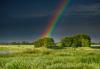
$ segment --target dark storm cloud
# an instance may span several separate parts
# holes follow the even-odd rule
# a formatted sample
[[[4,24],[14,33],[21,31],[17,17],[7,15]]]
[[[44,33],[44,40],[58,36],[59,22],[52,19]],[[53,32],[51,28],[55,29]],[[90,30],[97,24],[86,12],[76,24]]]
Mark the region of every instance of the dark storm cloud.
[[[55,11],[57,4],[61,2],[63,0],[1,0],[0,3],[0,36],[0,40],[1,42],[6,41],[18,41],[27,40],[31,41],[39,37],[44,31],[52,16],[53,16],[53,12]],[[100,15],[100,0],[70,0],[70,6],[65,9],[65,11],[64,15],[60,21],[59,20],[59,24],[55,30],[52,34],[52,38],[53,36],[56,40],[60,39],[58,37],[66,36],[67,35],[71,35],[77,33],[85,33],[91,35],[93,41],[100,42],[100,33],[98,29],[100,29],[100,19],[99,21]]]
[[[77,14],[75,15],[83,15],[90,16],[88,15],[93,16],[91,15],[96,16],[100,16],[100,4],[98,3],[94,4],[88,5],[79,5],[75,6],[72,12],[75,13]]]

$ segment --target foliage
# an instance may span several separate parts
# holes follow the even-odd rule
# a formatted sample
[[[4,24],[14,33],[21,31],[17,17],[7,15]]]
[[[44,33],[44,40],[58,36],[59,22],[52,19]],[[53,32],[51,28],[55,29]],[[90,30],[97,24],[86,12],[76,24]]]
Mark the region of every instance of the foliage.
[[[38,40],[34,42],[35,47],[44,47],[51,48],[55,48],[59,47],[57,48],[70,47],[89,47],[91,43],[91,40],[89,36],[85,34],[78,34],[70,37],[66,37],[62,38],[60,42],[56,44],[54,42],[53,38],[47,37],[39,39]]]
[[[53,38],[46,37],[44,38],[38,39],[38,40],[34,42],[35,47],[43,47],[44,46],[48,48],[53,48],[55,45]]]
[[[85,34],[78,34],[76,35],[75,35],[71,37],[65,37],[61,39],[61,43],[63,43],[65,47],[89,47],[91,43],[91,40],[89,36]]]
[[[78,34],[74,36],[74,41],[77,41],[77,46],[80,47],[89,47],[91,43],[91,40],[89,36],[85,34]]]
[[[22,44],[19,48],[16,44],[16,46],[12,45],[8,46],[0,46],[0,48],[3,47],[5,48],[2,50],[8,50],[13,52],[15,53],[13,53],[6,55],[0,56],[0,69],[100,69],[100,50],[96,49],[93,49],[89,47],[80,47],[76,48],[76,50],[73,49],[75,48],[69,47],[65,49],[49,49],[44,47],[36,48],[35,48],[31,45],[32,46],[28,45],[24,46]],[[30,53],[30,49],[32,51],[33,48],[33,52]],[[16,53],[13,51],[19,51]],[[26,51],[27,49],[27,53]]]
[[[44,46],[44,38],[43,40],[42,38],[37,40],[33,43],[35,47],[40,47]]]
[[[54,40],[51,38],[46,37],[45,39],[44,37],[44,46],[48,48],[54,48],[55,46]]]
[[[72,41],[73,40],[72,37],[65,37],[61,39],[61,43],[65,46],[63,47],[71,47]]]
[[[59,48],[63,48],[64,47],[64,43],[60,42],[59,42],[55,45]]]
[[[33,42],[23,41],[19,42],[8,42],[10,43],[4,42],[0,42],[0,45],[33,45]]]

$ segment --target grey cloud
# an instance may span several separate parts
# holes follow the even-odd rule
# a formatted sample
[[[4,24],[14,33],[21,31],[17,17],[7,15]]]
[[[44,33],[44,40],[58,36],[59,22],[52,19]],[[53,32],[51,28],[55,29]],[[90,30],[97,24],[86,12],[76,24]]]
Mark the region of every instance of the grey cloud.
[[[77,5],[72,7],[71,10],[72,11],[67,11],[66,13],[67,17],[70,13],[70,15],[80,15],[93,16],[100,16],[100,4],[97,3],[97,4],[83,5]],[[69,14],[68,15],[68,13],[69,13]]]

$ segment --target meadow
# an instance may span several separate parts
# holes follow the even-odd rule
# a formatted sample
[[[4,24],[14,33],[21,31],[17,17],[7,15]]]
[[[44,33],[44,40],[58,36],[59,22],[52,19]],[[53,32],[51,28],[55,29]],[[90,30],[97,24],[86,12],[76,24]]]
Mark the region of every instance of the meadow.
[[[0,69],[100,69],[100,49],[95,49],[87,47],[83,47],[75,48],[70,47],[62,49],[49,49],[42,47],[38,48],[34,48],[34,46],[32,45],[0,45]]]

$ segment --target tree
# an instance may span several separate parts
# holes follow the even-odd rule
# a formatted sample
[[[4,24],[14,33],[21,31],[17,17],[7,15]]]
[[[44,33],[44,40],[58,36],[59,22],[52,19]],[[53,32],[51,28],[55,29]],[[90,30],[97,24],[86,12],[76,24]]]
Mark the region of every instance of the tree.
[[[61,39],[61,43],[65,46],[63,47],[71,47],[71,46],[73,39],[72,37],[65,37]]]
[[[33,43],[35,47],[40,47],[44,46],[44,39],[42,38],[37,40]]]
[[[38,39],[38,40],[34,42],[34,46],[37,47],[44,47],[44,46],[48,48],[53,48],[55,45],[53,38],[46,37],[44,38]]]
[[[78,47],[89,47],[91,43],[91,39],[88,35],[84,34],[78,34],[73,37],[73,42],[72,46],[76,45],[74,46]]]
[[[54,48],[56,46],[54,42],[53,38],[46,37],[45,39],[44,37],[44,46],[48,48]]]
[[[81,45],[80,38],[79,38],[75,36],[73,36],[73,38],[72,42],[71,47],[81,47]]]
[[[60,42],[59,42],[55,45],[59,48],[63,48],[64,47],[64,43]]]
[[[84,34],[79,34],[69,37],[65,37],[61,39],[61,43],[65,46],[63,47],[89,47],[91,43],[91,39],[88,35]]]
[[[17,45],[19,43],[15,42],[11,42],[11,45]]]

